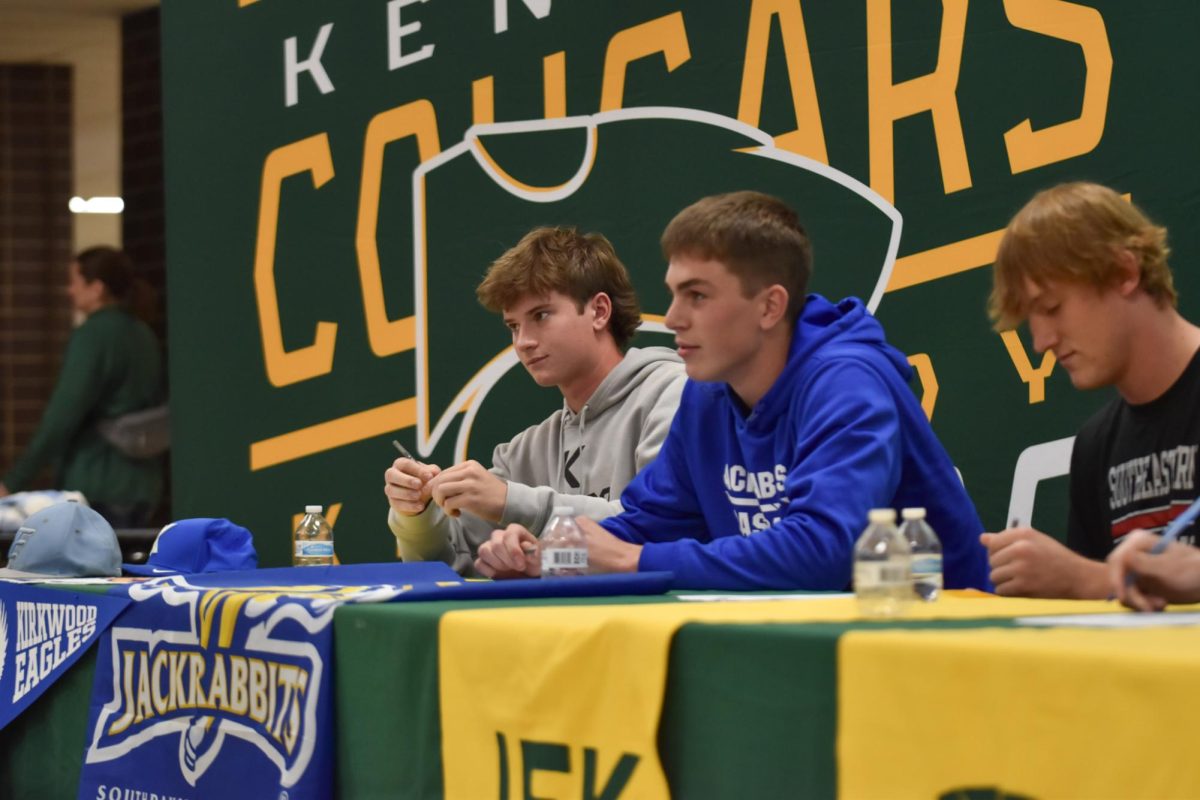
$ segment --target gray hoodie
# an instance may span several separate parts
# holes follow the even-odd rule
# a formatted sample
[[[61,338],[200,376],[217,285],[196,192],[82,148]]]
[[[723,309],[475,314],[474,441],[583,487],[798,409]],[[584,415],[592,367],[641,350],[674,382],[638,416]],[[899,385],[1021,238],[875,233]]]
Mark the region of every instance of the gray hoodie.
[[[605,378],[576,415],[566,406],[494,449],[491,472],[507,482],[506,503],[499,526],[464,511],[458,519],[447,516],[433,501],[419,516],[403,516],[389,509],[388,524],[398,541],[401,556],[404,561],[443,560],[465,575],[471,573],[478,546],[489,539],[493,529],[517,522],[539,536],[556,505],[571,505],[577,514],[598,520],[621,512],[620,495],[633,476],[656,457],[676,411],[686,376],[681,360],[673,350],[664,347],[630,348],[621,361]]]

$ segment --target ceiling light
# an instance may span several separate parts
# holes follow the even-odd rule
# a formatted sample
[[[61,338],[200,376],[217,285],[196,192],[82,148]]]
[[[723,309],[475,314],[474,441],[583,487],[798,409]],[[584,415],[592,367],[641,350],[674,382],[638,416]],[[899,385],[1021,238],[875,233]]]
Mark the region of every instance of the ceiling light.
[[[107,197],[99,196],[86,199],[78,196],[70,198],[68,206],[71,212],[79,214],[121,214],[124,208],[124,200],[120,197]]]

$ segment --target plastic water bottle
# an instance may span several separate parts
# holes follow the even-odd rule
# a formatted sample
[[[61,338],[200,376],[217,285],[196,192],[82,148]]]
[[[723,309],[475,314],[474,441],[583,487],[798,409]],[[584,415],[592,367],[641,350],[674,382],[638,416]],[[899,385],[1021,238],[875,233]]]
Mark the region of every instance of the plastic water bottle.
[[[903,508],[902,513],[903,523],[899,531],[910,546],[912,557],[913,588],[917,597],[928,602],[935,601],[940,595],[943,585],[943,559],[941,542],[929,524],[925,520],[926,512],[925,508]]]
[[[323,507],[319,505],[306,505],[305,514],[294,533],[293,540],[293,566],[332,566],[334,562],[333,530],[322,514]]]
[[[895,526],[895,511],[891,509],[872,509],[868,516],[869,524],[856,544],[854,552],[854,585],[860,611],[869,617],[889,617],[901,615],[913,599],[911,563],[911,548]]]
[[[586,575],[588,571],[588,551],[586,537],[576,522],[573,508],[568,506],[556,506],[553,511],[553,516],[545,529],[540,540],[541,571],[542,577],[565,577]]]

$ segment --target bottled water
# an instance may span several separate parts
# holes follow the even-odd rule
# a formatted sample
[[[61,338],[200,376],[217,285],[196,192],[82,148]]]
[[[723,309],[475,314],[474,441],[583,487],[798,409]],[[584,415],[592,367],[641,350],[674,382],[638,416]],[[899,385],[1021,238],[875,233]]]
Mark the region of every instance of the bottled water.
[[[293,540],[293,566],[332,566],[334,562],[333,530],[322,514],[323,507],[319,505],[306,505],[305,514],[294,533]]]
[[[575,521],[573,508],[566,506],[555,506],[551,520],[546,527],[540,540],[541,574],[545,577],[562,577],[586,575],[588,571],[588,553],[586,537],[581,529]]]
[[[895,511],[891,509],[872,509],[868,515],[869,524],[857,542],[854,551],[854,585],[860,611],[869,617],[889,617],[903,614],[913,597],[910,547],[895,526]]]
[[[909,544],[912,554],[913,585],[917,598],[928,602],[936,600],[940,594],[943,586],[943,563],[942,548],[939,538],[925,520],[926,512],[924,508],[904,508],[902,512],[903,524],[899,530]]]

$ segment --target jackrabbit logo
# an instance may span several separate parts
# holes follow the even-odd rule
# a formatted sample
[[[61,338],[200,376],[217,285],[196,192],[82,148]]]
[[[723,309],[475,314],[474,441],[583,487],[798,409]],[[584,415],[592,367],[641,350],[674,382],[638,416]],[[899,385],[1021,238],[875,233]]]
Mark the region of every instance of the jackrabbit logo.
[[[393,586],[341,587],[264,587],[237,590],[194,587],[185,577],[173,576],[130,588],[130,598],[157,611],[154,627],[115,627],[110,630],[111,695],[104,699],[86,756],[87,765],[120,759],[159,737],[179,735],[178,762],[180,774],[193,788],[219,756],[229,736],[251,744],[278,769],[280,787],[292,787],[303,778],[318,742],[318,715],[328,650],[315,643],[328,630],[335,607],[345,601],[379,602],[393,598],[404,589]]]
[[[902,224],[901,213],[872,189],[837,169],[777,147],[769,134],[737,120],[692,108],[640,107],[567,118],[483,124],[469,128],[462,141],[424,161],[414,171],[412,181],[417,446],[422,456],[431,454],[459,414],[464,414],[455,445],[455,458],[466,458],[470,431],[489,393],[519,361],[512,346],[495,353],[493,337],[462,337],[461,330],[485,330],[498,324],[491,313],[462,299],[472,297],[482,269],[536,224],[576,225],[608,235],[645,298],[648,287],[661,287],[664,270],[657,238],[675,213],[704,195],[751,188],[778,196],[795,208],[817,247],[812,290],[837,298],[849,295],[862,296],[873,313],[880,304],[895,264]],[[643,331],[666,333],[660,309],[644,302]],[[379,336],[371,342],[378,356],[405,349],[407,338]]]

